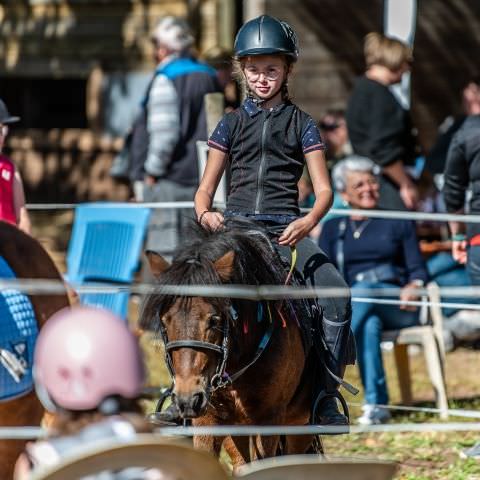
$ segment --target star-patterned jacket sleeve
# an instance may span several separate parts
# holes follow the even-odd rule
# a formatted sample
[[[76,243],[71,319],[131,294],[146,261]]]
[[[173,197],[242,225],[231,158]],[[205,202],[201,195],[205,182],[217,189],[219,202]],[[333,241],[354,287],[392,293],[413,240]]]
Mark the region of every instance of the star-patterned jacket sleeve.
[[[214,148],[226,153],[229,152],[231,143],[230,134],[229,128],[226,121],[224,116],[220,121],[214,130],[209,139],[207,143],[209,147]]]
[[[321,137],[320,132],[317,126],[312,118],[309,116],[303,128],[301,137],[303,153],[306,154],[316,150],[325,150],[326,148]]]

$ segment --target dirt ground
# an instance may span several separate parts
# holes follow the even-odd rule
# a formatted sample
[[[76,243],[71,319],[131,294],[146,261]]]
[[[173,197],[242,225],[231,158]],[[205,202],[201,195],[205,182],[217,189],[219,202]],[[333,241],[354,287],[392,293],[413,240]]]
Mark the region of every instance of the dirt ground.
[[[400,464],[397,479],[408,480],[446,479],[451,480],[480,480],[480,462],[460,459],[460,451],[480,440],[480,432],[427,432],[425,433],[409,433],[355,434],[325,437],[324,443],[327,454],[363,458],[379,458],[393,460]],[[480,352],[466,349],[459,349],[447,355],[446,376],[450,407],[478,410],[480,406],[480,383],[478,379]],[[33,214],[34,235],[50,253],[61,271],[65,272],[65,253],[67,248],[72,220],[72,211],[53,213],[37,213]],[[148,334],[144,334],[141,339],[149,374],[149,385],[154,386],[164,386],[169,383],[168,376],[163,360],[163,351],[159,341]],[[433,390],[428,378],[422,352],[418,350],[411,355],[411,368],[415,406],[435,407]],[[396,405],[400,400],[392,352],[384,353],[391,403]],[[439,421],[438,416],[432,414],[395,412],[392,421],[396,423],[431,423]],[[358,417],[360,411],[358,405],[362,403],[361,392],[358,397],[346,396],[351,405],[352,422]],[[347,373],[348,379],[356,385],[360,386],[356,367],[350,367]],[[139,301],[131,301],[131,312],[133,318],[137,315]],[[473,421],[461,417],[452,417],[448,420],[454,422]],[[153,408],[151,403],[146,409]]]

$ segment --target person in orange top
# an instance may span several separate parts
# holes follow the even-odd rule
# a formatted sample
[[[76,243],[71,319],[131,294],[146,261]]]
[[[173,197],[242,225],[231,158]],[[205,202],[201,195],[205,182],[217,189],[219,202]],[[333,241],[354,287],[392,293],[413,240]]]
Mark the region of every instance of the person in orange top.
[[[30,234],[31,224],[25,203],[25,198],[22,180],[20,174],[11,159],[4,155],[2,152],[5,141],[9,131],[9,125],[17,122],[21,119],[15,116],[11,116],[4,102],[0,98],[0,219],[15,225],[28,234]]]

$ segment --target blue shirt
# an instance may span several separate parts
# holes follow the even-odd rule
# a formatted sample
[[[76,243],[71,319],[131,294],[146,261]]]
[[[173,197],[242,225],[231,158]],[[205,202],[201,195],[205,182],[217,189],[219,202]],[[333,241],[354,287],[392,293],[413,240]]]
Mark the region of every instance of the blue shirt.
[[[381,264],[391,264],[397,269],[401,277],[402,285],[417,279],[427,282],[428,276],[422,256],[420,251],[414,222],[406,220],[375,218],[355,222],[346,217],[339,217],[327,221],[323,226],[319,241],[319,245],[329,258],[337,266],[337,251],[339,235],[339,225],[342,219],[346,219],[346,227],[344,239],[344,267],[345,279],[350,286],[354,284],[356,275],[371,269]],[[360,236],[356,239],[352,236],[355,230],[360,232]]]

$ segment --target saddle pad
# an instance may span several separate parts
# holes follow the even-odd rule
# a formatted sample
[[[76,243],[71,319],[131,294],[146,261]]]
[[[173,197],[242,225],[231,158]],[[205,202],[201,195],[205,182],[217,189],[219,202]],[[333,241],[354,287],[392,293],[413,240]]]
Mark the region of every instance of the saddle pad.
[[[16,290],[10,289],[0,291],[0,401],[6,401],[29,393],[33,388],[32,369],[34,345],[38,334],[38,328],[32,304],[26,295]],[[0,256],[0,278],[6,279],[15,278],[15,274],[5,260]]]

